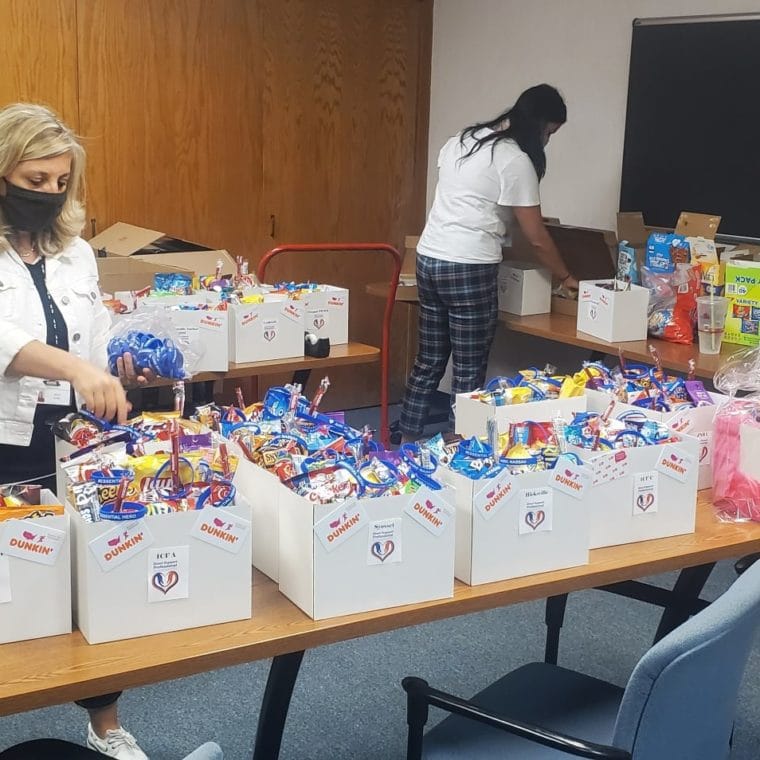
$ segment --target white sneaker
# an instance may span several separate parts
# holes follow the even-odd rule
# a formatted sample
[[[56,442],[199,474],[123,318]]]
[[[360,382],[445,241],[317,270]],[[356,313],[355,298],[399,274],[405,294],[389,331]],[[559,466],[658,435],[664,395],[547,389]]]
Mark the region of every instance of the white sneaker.
[[[148,760],[147,756],[138,745],[134,737],[122,727],[108,730],[105,739],[101,739],[94,731],[90,723],[88,726],[86,743],[88,748],[105,755],[122,760]]]

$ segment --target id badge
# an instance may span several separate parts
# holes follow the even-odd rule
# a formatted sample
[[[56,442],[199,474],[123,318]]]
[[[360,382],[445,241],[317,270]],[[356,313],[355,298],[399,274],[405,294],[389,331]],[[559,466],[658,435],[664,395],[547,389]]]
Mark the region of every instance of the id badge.
[[[37,404],[68,406],[71,401],[71,385],[69,382],[60,380],[39,380],[37,384]]]

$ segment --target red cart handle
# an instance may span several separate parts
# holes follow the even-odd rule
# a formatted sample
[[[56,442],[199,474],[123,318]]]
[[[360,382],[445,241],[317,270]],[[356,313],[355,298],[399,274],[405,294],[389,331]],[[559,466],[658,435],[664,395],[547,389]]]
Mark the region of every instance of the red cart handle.
[[[257,275],[260,282],[264,282],[266,269],[270,260],[281,253],[290,252],[364,251],[375,252],[385,252],[393,258],[394,269],[384,311],[380,356],[381,372],[381,422],[380,439],[387,449],[390,444],[390,433],[388,415],[390,333],[393,308],[401,269],[401,256],[397,249],[387,243],[315,243],[311,244],[285,244],[268,251],[258,263]]]

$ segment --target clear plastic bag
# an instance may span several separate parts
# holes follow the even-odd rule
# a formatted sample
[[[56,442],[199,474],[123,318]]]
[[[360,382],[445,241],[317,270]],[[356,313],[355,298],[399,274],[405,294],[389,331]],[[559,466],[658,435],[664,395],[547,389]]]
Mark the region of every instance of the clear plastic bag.
[[[713,499],[718,517],[723,521],[740,522],[751,520],[760,522],[760,347],[740,351],[730,357],[716,374],[714,380],[715,388],[730,396],[730,401],[720,407],[715,415],[713,437]],[[735,395],[742,390],[750,393],[740,399]]]
[[[140,373],[147,369],[159,377],[170,379],[189,379],[195,371],[204,350],[201,342],[181,336],[171,321],[168,313],[163,309],[143,309],[123,316],[116,321],[112,328],[107,348],[109,367],[112,374],[117,375],[116,360],[127,352],[131,354],[136,371]]]
[[[694,333],[696,326],[696,300],[700,290],[700,267],[687,264],[677,264],[674,273],[656,273],[644,266],[641,271],[642,285],[650,290],[648,317],[648,331],[651,336],[675,343],[690,344],[694,343]]]

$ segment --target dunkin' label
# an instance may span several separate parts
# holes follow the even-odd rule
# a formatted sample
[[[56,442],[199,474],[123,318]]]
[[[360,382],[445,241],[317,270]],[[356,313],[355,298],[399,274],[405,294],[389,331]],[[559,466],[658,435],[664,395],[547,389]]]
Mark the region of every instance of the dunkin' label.
[[[65,540],[65,531],[24,520],[12,519],[5,522],[0,538],[0,553],[40,564],[51,566],[55,564]]]
[[[89,542],[89,546],[103,572],[108,572],[130,560],[145,550],[155,541],[144,520],[129,521],[125,520],[116,523],[113,529],[96,537]]]

